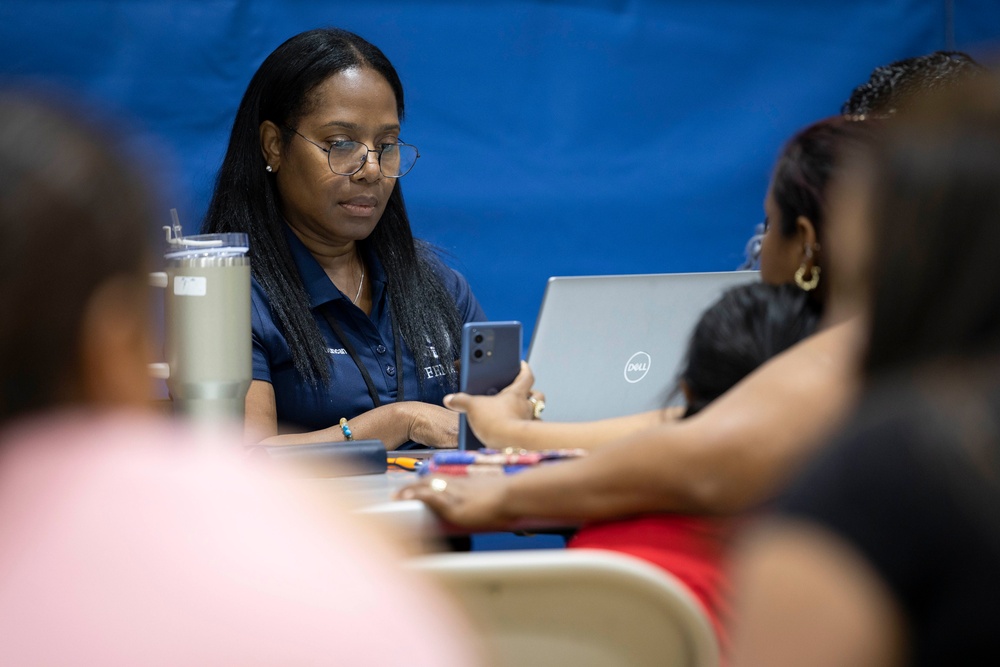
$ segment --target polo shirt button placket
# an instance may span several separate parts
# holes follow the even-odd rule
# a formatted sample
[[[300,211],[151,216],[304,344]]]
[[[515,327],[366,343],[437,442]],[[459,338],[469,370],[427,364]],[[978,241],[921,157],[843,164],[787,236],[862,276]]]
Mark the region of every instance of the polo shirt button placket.
[[[387,349],[384,345],[380,344],[376,346],[376,352],[379,354],[385,354],[387,351]]]
[[[386,365],[386,373],[390,376],[394,376],[396,372],[396,368],[392,365],[388,365],[387,367]]]

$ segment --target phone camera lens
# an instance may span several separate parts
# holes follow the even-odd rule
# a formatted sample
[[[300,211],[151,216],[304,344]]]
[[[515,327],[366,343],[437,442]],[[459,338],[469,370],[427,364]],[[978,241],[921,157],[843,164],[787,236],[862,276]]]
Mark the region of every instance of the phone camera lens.
[[[474,338],[474,342],[478,344],[483,342],[484,338],[482,334],[476,334]]]
[[[483,350],[479,349],[476,349],[473,353],[474,358],[477,359],[481,359],[483,356]]]

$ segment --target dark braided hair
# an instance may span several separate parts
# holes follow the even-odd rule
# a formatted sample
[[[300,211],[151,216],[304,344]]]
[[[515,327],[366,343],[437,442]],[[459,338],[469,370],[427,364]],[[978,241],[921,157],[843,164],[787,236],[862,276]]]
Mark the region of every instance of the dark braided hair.
[[[202,229],[204,233],[244,232],[249,235],[252,274],[269,297],[271,310],[288,340],[296,370],[308,381],[315,384],[330,377],[327,347],[310,309],[309,300],[296,269],[284,233],[280,200],[273,177],[267,173],[259,142],[259,126],[267,119],[282,129],[282,141],[288,143],[299,120],[310,111],[311,93],[332,75],[353,67],[368,67],[381,74],[394,92],[400,122],[405,114],[402,83],[387,57],[376,47],[353,33],[328,27],[301,33],[284,42],[266,58],[250,81],[236,114],[228,147]],[[382,264],[387,275],[391,311],[400,335],[421,366],[436,364],[428,344],[444,359],[457,358],[462,322],[455,303],[432,267],[432,247],[413,238],[399,182],[395,184],[384,212],[371,236],[358,243],[363,251],[371,250]],[[457,385],[452,363],[443,363],[450,389]]]
[[[894,114],[912,98],[940,88],[944,88],[987,72],[984,68],[967,54],[957,51],[937,51],[926,55],[899,60],[873,70],[868,81],[856,87],[847,101],[842,105],[841,113],[849,115],[865,115],[886,116]]]

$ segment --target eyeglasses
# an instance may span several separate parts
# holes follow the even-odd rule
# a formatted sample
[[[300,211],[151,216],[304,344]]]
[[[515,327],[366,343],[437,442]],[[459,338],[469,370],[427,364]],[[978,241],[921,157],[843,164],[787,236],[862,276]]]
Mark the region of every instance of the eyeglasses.
[[[328,148],[307,138],[296,130],[288,128],[302,139],[315,146],[327,154],[329,167],[334,174],[348,176],[358,173],[364,166],[370,153],[376,153],[381,174],[388,178],[400,178],[408,173],[413,167],[420,155],[416,147],[402,142],[380,144],[380,148],[372,149],[362,142],[338,140],[332,141]]]
[[[747,243],[745,251],[746,255],[745,262],[738,267],[739,270],[756,270],[760,268],[760,257],[763,238],[767,231],[769,222],[766,216],[764,221],[755,227],[754,234]]]

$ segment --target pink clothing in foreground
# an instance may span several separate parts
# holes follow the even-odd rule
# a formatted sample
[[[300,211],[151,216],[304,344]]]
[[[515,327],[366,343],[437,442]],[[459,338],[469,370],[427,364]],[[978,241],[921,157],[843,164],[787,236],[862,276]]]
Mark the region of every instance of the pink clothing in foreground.
[[[411,574],[402,574],[394,552],[343,512],[315,512],[281,491],[281,486],[249,472],[233,458],[214,453],[226,448],[222,442],[198,443],[190,430],[157,420],[122,415],[102,418],[62,417],[57,421],[19,426],[0,435],[0,665],[192,666],[387,665],[463,666],[478,663],[462,642],[467,627],[437,593]]]

